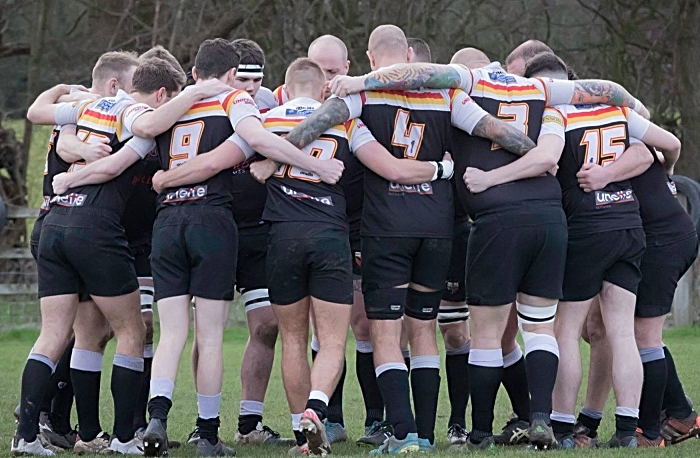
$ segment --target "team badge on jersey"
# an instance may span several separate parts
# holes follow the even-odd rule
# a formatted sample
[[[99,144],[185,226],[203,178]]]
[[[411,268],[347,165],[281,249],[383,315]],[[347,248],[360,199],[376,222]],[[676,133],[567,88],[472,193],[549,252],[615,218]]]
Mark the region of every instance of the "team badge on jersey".
[[[506,73],[499,71],[493,71],[488,73],[489,78],[494,81],[497,81],[503,83],[515,83],[516,79],[512,76],[506,74]]]

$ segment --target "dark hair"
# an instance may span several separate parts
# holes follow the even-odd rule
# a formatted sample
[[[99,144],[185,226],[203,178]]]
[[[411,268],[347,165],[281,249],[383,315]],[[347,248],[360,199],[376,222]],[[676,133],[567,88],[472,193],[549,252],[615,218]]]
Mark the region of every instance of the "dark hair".
[[[413,49],[415,58],[414,61],[419,62],[423,62],[428,63],[432,62],[431,53],[429,45],[422,39],[411,37],[407,38],[408,47],[410,47]]]
[[[169,97],[174,92],[178,92],[185,83],[184,73],[179,68],[175,68],[171,63],[163,59],[153,57],[142,61],[134,73],[132,90],[144,94],[151,94],[157,91],[161,88],[165,88]]]
[[[239,64],[250,64],[264,66],[265,64],[265,55],[262,49],[255,41],[243,38],[241,38],[231,41],[239,57]]]
[[[522,76],[529,77],[535,76],[546,72],[550,72],[554,73],[558,72],[568,74],[568,69],[566,64],[557,56],[553,53],[549,52],[544,52],[538,54],[527,61],[525,66],[524,75]]]
[[[225,39],[219,38],[206,40],[199,47],[195,60],[195,66],[198,79],[219,78],[233,68],[237,68],[239,64],[239,57],[233,44]]]
[[[185,85],[187,80],[187,76],[178,60],[170,53],[167,49],[160,45],[156,45],[144,53],[139,57],[139,61],[143,62],[152,58],[157,58],[166,61],[172,65],[181,75],[183,83],[182,83],[181,87]]]

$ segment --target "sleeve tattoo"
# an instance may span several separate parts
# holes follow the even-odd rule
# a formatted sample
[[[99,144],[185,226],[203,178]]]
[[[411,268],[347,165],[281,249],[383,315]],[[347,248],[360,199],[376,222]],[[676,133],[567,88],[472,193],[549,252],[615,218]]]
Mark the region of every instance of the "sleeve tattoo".
[[[504,122],[497,119],[490,115],[486,115],[476,125],[471,135],[473,135],[489,139],[495,142],[500,146],[510,152],[519,156],[522,156],[536,146],[534,142],[522,132]]]
[[[325,102],[311,115],[290,131],[285,138],[296,147],[300,149],[314,141],[324,132],[332,127],[345,122],[349,119],[350,113],[348,108],[343,100],[336,98],[331,98]]]
[[[404,65],[399,65],[376,71],[368,74],[365,80],[365,89],[370,90],[404,90],[417,89],[422,87],[439,89],[446,88],[459,88],[461,84],[461,78],[459,72],[453,68],[446,65],[422,64],[406,64]]]
[[[635,104],[635,99],[630,95],[628,91],[618,84],[610,81],[594,80],[582,80],[576,82],[572,103],[576,104],[597,103],[604,103],[616,106],[624,106],[634,108]]]

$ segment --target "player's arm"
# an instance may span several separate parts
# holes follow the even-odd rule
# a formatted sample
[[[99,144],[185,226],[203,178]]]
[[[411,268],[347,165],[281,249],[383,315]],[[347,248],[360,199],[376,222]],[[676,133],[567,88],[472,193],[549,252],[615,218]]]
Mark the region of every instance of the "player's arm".
[[[580,80],[572,81],[535,78],[544,85],[548,106],[571,104],[592,104],[599,103],[630,108],[645,118],[649,119],[649,113],[642,103],[634,97],[622,86],[611,81],[603,80]]]
[[[200,183],[210,178],[224,170],[229,169],[249,158],[255,152],[235,134],[212,150],[204,154],[199,154],[176,168],[165,171],[157,171],[152,180],[154,189],[159,193],[164,189]]]
[[[231,87],[216,79],[212,79],[188,87],[170,101],[153,110],[141,115],[131,124],[130,129],[134,136],[145,138],[152,138],[166,131],[171,127],[189,110],[192,105],[201,100],[206,98],[213,97],[223,92],[231,91]]]
[[[272,160],[279,163],[292,165],[317,174],[325,183],[334,184],[340,179],[344,166],[342,162],[335,159],[321,160],[301,151],[288,140],[291,133],[284,139],[266,130],[257,117],[249,116],[239,121],[236,127],[236,131],[255,151]]]
[[[653,157],[647,147],[642,143],[638,141],[632,144],[624,152],[622,156],[609,165],[603,167],[597,164],[591,163],[585,163],[576,175],[580,186],[585,192],[589,192],[602,189],[610,183],[622,181],[635,177],[643,173],[650,167],[653,162]]]
[[[73,163],[83,160],[88,163],[90,163],[107,156],[111,153],[111,148],[109,145],[109,138],[92,136],[89,142],[84,142],[79,139],[76,134],[76,125],[67,125],[62,127],[56,146],[56,152],[66,163]]]
[[[70,103],[66,102],[62,103],[58,103],[60,97],[69,95],[72,89],[77,88],[86,89],[81,86],[75,86],[64,84],[59,84],[45,91],[37,97],[27,111],[27,119],[34,124],[52,125],[53,124],[63,125],[68,124],[76,124],[83,104],[76,102]],[[78,109],[72,111],[63,109],[67,105]],[[66,122],[57,122],[57,116],[60,111],[62,117],[59,119]],[[87,103],[87,100],[82,103]]]
[[[490,115],[477,104],[462,90],[450,91],[451,113],[451,119],[452,125],[472,135],[486,138],[493,141],[506,150],[518,156],[522,156],[535,147],[535,143],[526,135],[509,123],[500,120]]]
[[[448,152],[443,156],[443,161],[423,161],[408,159],[397,159],[376,140],[359,147],[354,153],[361,163],[378,175],[390,182],[406,185],[422,184],[439,179],[450,179],[455,171]]]
[[[331,97],[324,102],[313,114],[294,127],[285,138],[289,142],[298,148],[302,148],[319,138],[321,134],[330,128],[337,125],[342,124],[351,119],[358,117],[360,113],[351,113],[351,110],[347,102],[339,98]]]
[[[55,176],[53,180],[53,184],[54,192],[59,195],[74,187],[87,185],[104,183],[113,179],[121,174],[130,166],[145,157],[155,146],[153,140],[134,137],[122,149],[106,158],[92,163],[74,172],[68,173],[62,173]]]
[[[463,177],[469,191],[473,193],[483,192],[491,187],[510,182],[542,175],[553,168],[558,162],[564,147],[564,140],[557,135],[547,134],[539,137],[537,146],[522,157],[511,163],[487,172],[474,168],[468,167]]]
[[[681,141],[671,133],[638,115],[634,112],[629,112],[628,117],[628,127],[630,137],[638,138],[643,142],[648,145],[658,149],[663,153],[664,159],[664,167],[669,175],[673,174],[675,164],[679,158],[681,149]]]

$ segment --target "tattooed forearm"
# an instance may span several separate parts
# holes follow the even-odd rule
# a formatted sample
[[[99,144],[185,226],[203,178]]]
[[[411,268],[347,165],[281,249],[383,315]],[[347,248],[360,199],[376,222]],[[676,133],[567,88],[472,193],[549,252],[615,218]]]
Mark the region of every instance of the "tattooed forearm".
[[[365,90],[379,90],[383,89],[398,90],[418,89],[422,87],[429,88],[459,88],[461,84],[461,78],[457,70],[447,65],[423,64],[407,64],[403,65],[398,65],[375,71],[367,75],[365,82]]]
[[[576,82],[574,94],[571,103],[578,104],[599,103],[603,103],[616,106],[622,106],[634,108],[635,104],[635,100],[623,87],[616,83],[602,80],[581,80]]]
[[[302,148],[317,139],[323,132],[336,125],[344,123],[349,119],[350,115],[348,107],[341,99],[335,98],[331,98],[322,104],[314,113],[291,130],[285,139],[298,148]]]
[[[522,132],[506,123],[497,119],[490,115],[486,115],[476,125],[471,135],[473,135],[490,139],[506,150],[519,156],[522,156],[536,146],[534,142]]]

